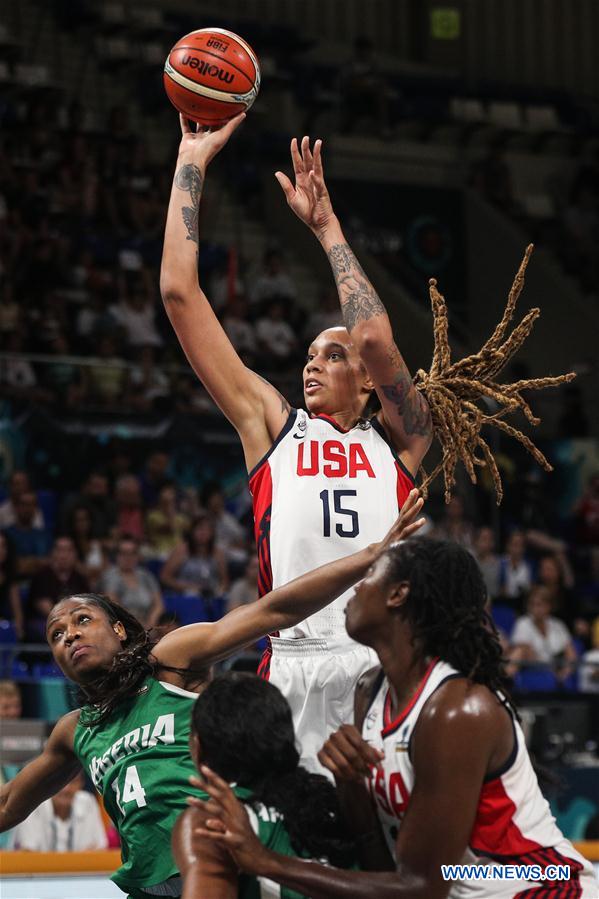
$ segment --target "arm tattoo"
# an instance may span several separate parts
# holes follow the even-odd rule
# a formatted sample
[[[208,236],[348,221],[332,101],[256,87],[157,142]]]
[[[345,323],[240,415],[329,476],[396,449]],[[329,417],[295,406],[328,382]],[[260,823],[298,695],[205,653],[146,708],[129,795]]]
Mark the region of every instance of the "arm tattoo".
[[[348,244],[340,244],[332,247],[328,253],[330,263],[337,284],[344,321],[349,333],[360,322],[376,316],[385,315],[386,311],[378,296]]]
[[[270,388],[273,390],[278,397],[281,403],[281,412],[288,413],[291,411],[291,406],[282,394],[269,381],[262,377],[263,376],[258,375],[259,379]]]
[[[425,397],[414,386],[408,369],[394,341],[386,349],[386,356],[389,363],[398,370],[393,385],[380,385],[384,395],[390,402],[395,404],[398,415],[402,418],[402,422],[406,435],[411,436],[415,434],[428,437],[432,432],[432,425],[430,409]]]
[[[188,233],[187,239],[199,244],[198,229],[199,206],[203,182],[202,176],[198,167],[192,164],[184,164],[175,175],[175,185],[180,189],[189,193],[192,206],[183,206],[181,212],[183,221],[187,229]]]
[[[426,399],[414,386],[408,370],[402,360],[402,367],[395,377],[393,384],[384,384],[380,387],[386,399],[395,406],[398,415],[401,419],[406,436],[420,435],[418,436],[429,437],[432,431],[432,426],[430,410]]]

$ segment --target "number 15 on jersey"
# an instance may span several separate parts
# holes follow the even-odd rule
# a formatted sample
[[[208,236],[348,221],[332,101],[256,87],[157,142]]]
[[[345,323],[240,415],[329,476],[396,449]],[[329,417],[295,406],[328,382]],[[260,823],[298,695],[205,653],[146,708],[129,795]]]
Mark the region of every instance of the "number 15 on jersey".
[[[359,535],[359,525],[358,512],[354,509],[350,508],[345,505],[346,498],[357,497],[357,490],[336,489],[332,490],[326,489],[319,494],[323,509],[323,537],[331,537],[331,493],[332,495],[332,509],[335,516],[334,529],[336,534],[341,537],[353,538]]]

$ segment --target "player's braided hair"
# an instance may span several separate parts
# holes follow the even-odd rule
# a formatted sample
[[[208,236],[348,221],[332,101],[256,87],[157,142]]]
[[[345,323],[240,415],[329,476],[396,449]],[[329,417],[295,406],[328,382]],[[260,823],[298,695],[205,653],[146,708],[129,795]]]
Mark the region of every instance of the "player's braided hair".
[[[419,645],[424,656],[438,657],[453,666],[471,681],[485,685],[495,692],[499,691],[509,705],[501,646],[496,628],[486,608],[488,596],[481,572],[475,558],[464,548],[455,542],[420,538],[411,538],[390,548],[385,554],[389,563],[386,575],[387,583],[409,581],[409,593],[400,611],[405,617],[411,627],[414,643]]]
[[[150,634],[136,618],[128,610],[105,595],[93,593],[78,593],[75,598],[96,606],[102,610],[112,625],[121,621],[127,636],[120,651],[116,653],[109,668],[92,681],[79,685],[78,698],[82,706],[81,723],[87,726],[102,724],[122,700],[134,695],[146,678],[155,675],[158,669],[172,671],[196,682],[207,679],[209,672],[205,669],[180,669],[159,664],[152,654],[157,641],[151,639]]]
[[[324,776],[309,772],[300,765],[290,707],[278,689],[272,684],[253,675],[231,671],[215,678],[198,697],[192,713],[192,732],[199,737],[201,761],[226,780],[252,791],[246,804],[274,809],[280,813],[294,850],[300,855],[315,858],[324,858],[337,867],[350,867],[354,860],[353,844],[343,828],[335,788]]]
[[[481,434],[482,426],[489,425],[518,440],[545,470],[551,471],[552,467],[544,455],[527,436],[504,420],[506,414],[520,409],[530,424],[537,425],[539,421],[522,395],[524,390],[543,389],[571,381],[576,375],[572,372],[556,376],[526,379],[508,384],[499,384],[496,378],[527,338],[540,312],[539,308],[532,308],[506,337],[506,332],[514,315],[516,304],[523,287],[525,273],[533,248],[532,243],[527,248],[511,288],[503,315],[491,336],[477,353],[452,363],[448,335],[448,319],[445,298],[438,292],[436,279],[430,279],[429,287],[434,323],[434,353],[429,373],[418,370],[414,384],[426,397],[431,413],[434,431],[441,445],[443,459],[429,475],[421,468],[423,479],[421,488],[424,492],[433,479],[443,470],[446,502],[450,499],[456,465],[461,459],[472,481],[476,483],[476,466],[488,466],[492,474],[498,504],[502,501],[503,492],[500,474],[488,444]],[[476,403],[486,397],[498,405],[499,409],[491,414],[482,410]]]

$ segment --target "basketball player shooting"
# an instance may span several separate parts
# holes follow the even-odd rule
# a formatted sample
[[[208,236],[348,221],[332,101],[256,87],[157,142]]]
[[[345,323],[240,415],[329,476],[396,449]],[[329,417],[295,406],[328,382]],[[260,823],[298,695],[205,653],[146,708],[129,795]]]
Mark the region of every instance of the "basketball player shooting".
[[[296,188],[280,173],[276,173],[292,208],[311,228],[327,252],[339,290],[346,327],[328,328],[310,344],[303,373],[305,410],[294,410],[275,388],[245,366],[233,348],[197,281],[199,206],[207,167],[244,118],[241,114],[218,131],[195,130],[181,117],[182,134],[167,218],[161,273],[161,292],[168,315],[190,363],[211,396],[239,433],[249,474],[259,560],[259,590],[261,595],[325,562],[341,558],[381,538],[397,516],[436,431],[443,448],[443,460],[424,483],[443,469],[447,497],[454,482],[454,468],[460,459],[474,479],[476,463],[490,465],[500,490],[499,474],[480,429],[489,422],[521,440],[541,463],[548,464],[530,441],[500,418],[505,412],[520,408],[535,421],[520,391],[560,383],[565,376],[498,386],[493,379],[527,336],[538,311],[532,309],[510,336],[504,339],[523,281],[525,262],[519,272],[502,321],[479,353],[451,365],[444,300],[431,282],[434,319],[435,349],[431,369],[412,378],[397,347],[386,310],[347,244],[331,207],[322,172],[320,141],[311,154],[307,137],[302,142],[302,153],[292,141]],[[317,752],[328,735],[352,717],[354,683],[374,662],[371,650],[354,642],[345,630],[344,612],[348,597],[345,593],[324,611],[273,637],[258,672],[278,685],[291,706],[296,733],[302,748],[302,764],[318,772]],[[487,416],[475,405],[480,396],[493,396],[501,411]],[[382,407],[373,414],[373,400]]]

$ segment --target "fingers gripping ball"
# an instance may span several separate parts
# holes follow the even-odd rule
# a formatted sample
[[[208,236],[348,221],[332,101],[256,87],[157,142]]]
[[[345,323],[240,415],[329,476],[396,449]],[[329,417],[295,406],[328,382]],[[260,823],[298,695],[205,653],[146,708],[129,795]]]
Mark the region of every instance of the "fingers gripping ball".
[[[257,57],[251,47],[241,38],[232,32],[217,28],[207,28],[194,31],[180,39],[171,50],[165,63],[164,74],[164,83],[167,94],[174,107],[187,118],[199,124],[209,126],[219,126],[250,107],[256,99],[260,85],[260,70]]]

